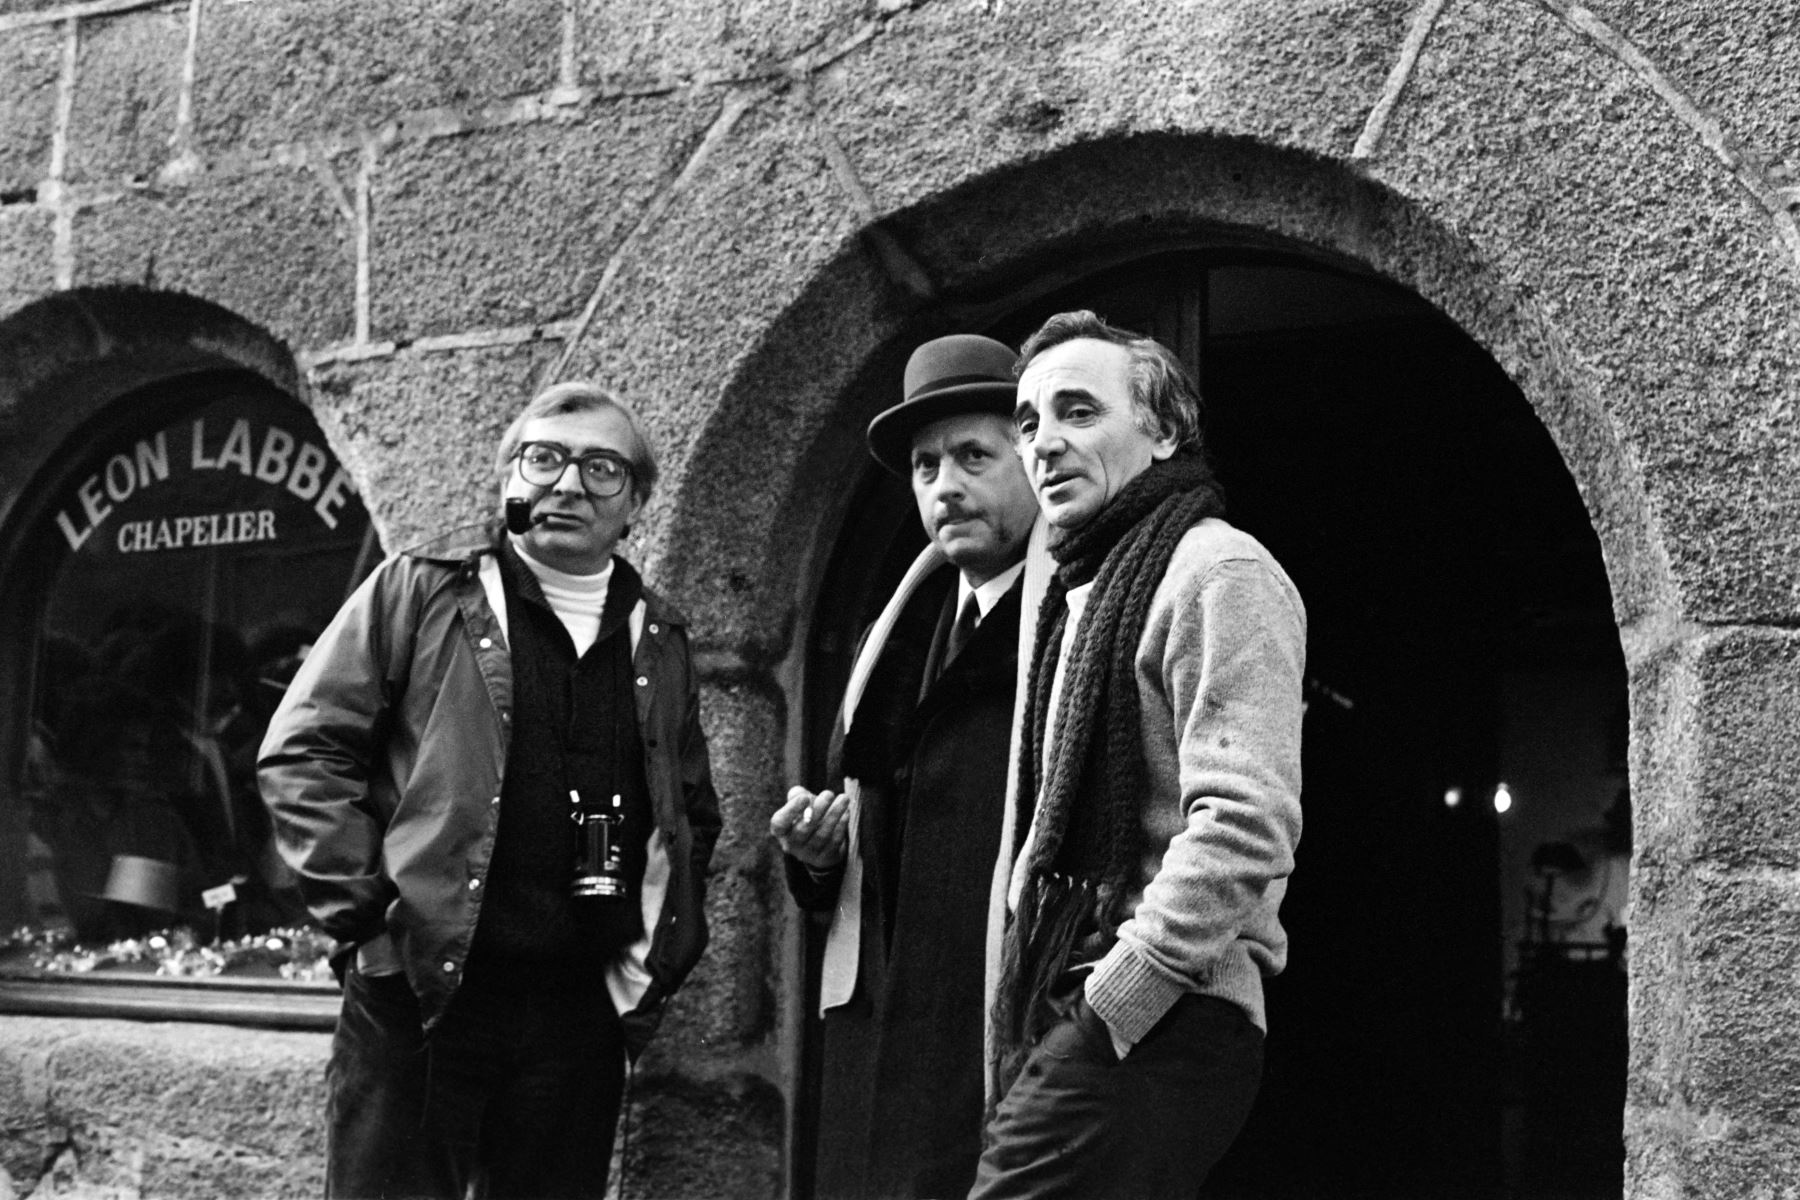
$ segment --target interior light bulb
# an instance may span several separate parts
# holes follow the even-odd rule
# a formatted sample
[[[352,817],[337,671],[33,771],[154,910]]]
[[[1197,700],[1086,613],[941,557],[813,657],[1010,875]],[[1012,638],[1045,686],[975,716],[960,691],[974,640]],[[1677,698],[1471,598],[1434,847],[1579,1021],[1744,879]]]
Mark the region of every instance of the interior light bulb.
[[[1496,788],[1493,797],[1493,806],[1496,813],[1503,814],[1509,811],[1513,804],[1513,796],[1508,786],[1504,783],[1499,783]]]

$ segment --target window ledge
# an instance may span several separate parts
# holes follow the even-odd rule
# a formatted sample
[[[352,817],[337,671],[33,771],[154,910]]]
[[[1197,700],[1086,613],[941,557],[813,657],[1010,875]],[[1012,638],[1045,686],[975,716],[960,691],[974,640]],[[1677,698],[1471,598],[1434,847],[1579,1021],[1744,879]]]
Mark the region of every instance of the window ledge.
[[[0,977],[0,1012],[56,1016],[82,1016],[223,1023],[294,1029],[331,1030],[340,1006],[340,992],[329,984],[301,983],[275,979],[185,978],[144,975],[60,975],[35,977]]]

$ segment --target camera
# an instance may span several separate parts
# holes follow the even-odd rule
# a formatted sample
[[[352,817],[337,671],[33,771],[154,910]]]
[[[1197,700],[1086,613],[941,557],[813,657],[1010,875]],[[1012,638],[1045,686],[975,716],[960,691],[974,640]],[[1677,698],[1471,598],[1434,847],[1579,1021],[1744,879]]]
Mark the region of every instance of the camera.
[[[585,804],[576,790],[571,789],[571,818],[578,828],[576,860],[571,885],[571,895],[576,898],[597,898],[616,899],[629,897],[629,886],[624,873],[618,829],[623,820],[622,797],[616,794],[611,797],[610,807]]]

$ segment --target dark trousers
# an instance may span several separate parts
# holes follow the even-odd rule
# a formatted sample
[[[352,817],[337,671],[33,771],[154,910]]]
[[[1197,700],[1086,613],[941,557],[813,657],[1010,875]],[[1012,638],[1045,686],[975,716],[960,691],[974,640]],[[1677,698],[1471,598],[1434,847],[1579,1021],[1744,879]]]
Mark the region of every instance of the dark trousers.
[[[999,1200],[1011,1197],[1141,1200],[1196,1196],[1209,1171],[1227,1150],[1249,1114],[1261,1078],[1263,1037],[1239,1007],[1216,998],[1186,995],[1121,1062],[1114,1054],[1106,1027],[1084,999],[1035,1046],[993,1118],[970,1200]]]
[[[603,1198],[626,1071],[622,1028],[604,987],[597,979],[563,986],[522,986],[517,978],[479,982],[472,972],[427,1044],[416,999],[403,975],[368,977],[351,971],[328,1065],[327,1197],[333,1200],[401,1200],[405,1198]]]

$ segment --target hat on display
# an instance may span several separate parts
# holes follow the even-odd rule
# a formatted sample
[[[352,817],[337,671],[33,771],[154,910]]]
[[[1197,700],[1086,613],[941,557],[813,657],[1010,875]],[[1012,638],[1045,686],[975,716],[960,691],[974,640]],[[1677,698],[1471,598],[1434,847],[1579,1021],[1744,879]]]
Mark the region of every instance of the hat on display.
[[[112,857],[107,881],[101,895],[104,899],[165,912],[178,911],[179,871],[174,864],[142,856],[120,854]]]
[[[949,416],[984,411],[1011,418],[1016,404],[1015,353],[1002,343],[981,335],[960,334],[937,338],[920,346],[911,356],[905,368],[902,403],[875,416],[866,433],[871,453],[885,468],[901,476],[909,476],[912,438],[924,426]]]

